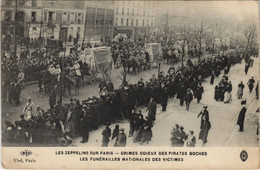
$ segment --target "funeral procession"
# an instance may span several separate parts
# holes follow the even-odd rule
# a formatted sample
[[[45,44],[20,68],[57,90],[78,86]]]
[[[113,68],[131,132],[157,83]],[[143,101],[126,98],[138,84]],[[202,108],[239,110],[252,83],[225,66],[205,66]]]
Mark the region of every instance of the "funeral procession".
[[[95,147],[207,147],[258,147],[259,122],[259,52],[258,2],[239,3],[215,1],[188,2],[168,1],[136,1],[132,0],[108,1],[23,0],[1,0],[1,111],[2,145],[15,147],[48,146]]]

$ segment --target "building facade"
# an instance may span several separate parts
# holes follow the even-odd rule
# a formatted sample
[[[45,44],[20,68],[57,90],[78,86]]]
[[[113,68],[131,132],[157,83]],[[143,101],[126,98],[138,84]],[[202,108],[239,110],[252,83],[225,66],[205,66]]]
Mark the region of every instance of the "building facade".
[[[76,40],[79,42],[83,42],[84,28],[84,1],[77,1],[49,0],[33,0],[29,1],[25,1],[22,4],[21,1],[17,1],[17,15],[16,20],[17,26],[16,33],[17,37],[21,39],[26,37],[33,38],[43,37],[48,39],[59,40],[63,40],[63,42],[72,42]],[[11,35],[13,38],[14,32],[15,18],[15,14],[16,0],[3,0],[1,5],[1,23],[2,35]]]
[[[152,31],[153,27],[154,27],[155,15],[155,6],[153,1],[135,1],[131,0],[133,1],[116,1],[115,4],[115,20],[114,24],[115,28],[114,31],[114,35],[116,35],[119,33],[123,33],[127,35],[129,37],[137,39],[142,38],[143,38]]]
[[[30,1],[26,1],[22,4],[19,0],[17,3],[17,14],[16,18],[17,24],[16,34],[18,38],[27,37],[29,36],[30,38],[39,37],[42,32],[41,30],[42,20],[42,1],[34,0]],[[9,35],[13,36],[14,35],[15,15],[15,11],[16,1],[14,0],[3,0],[1,4],[1,23],[2,35]]]
[[[113,38],[113,34],[114,26],[113,28],[114,20],[114,2],[112,1],[86,1],[85,4],[85,27],[84,38],[84,42],[99,41],[107,41],[112,39]]]
[[[63,42],[72,43],[81,42],[83,41],[84,31],[84,13],[85,15],[84,6],[85,1],[64,1],[60,0],[58,1],[47,1],[43,5],[43,15],[44,33],[44,37],[50,38],[56,40],[62,40]]]

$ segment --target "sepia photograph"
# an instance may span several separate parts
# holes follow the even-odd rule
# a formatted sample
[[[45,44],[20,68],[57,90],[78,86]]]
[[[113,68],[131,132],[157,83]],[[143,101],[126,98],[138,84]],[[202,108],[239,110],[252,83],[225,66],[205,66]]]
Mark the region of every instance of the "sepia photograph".
[[[2,147],[99,147],[127,147],[140,148],[155,147],[184,148],[238,147],[259,147],[259,30],[258,1],[131,1],[119,1],[17,0],[1,0],[1,117]]]

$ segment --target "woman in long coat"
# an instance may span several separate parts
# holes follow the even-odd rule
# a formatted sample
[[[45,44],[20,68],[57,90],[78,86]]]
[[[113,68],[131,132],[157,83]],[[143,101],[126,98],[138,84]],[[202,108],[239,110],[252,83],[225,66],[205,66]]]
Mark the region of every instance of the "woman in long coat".
[[[203,142],[203,147],[206,142],[207,144],[207,139],[208,133],[211,127],[211,125],[210,121],[209,121],[207,116],[203,116],[203,122],[202,120],[200,128],[199,139],[201,139]]]
[[[239,131],[242,132],[244,128],[244,124],[245,114],[247,110],[246,105],[246,100],[242,100],[244,101],[241,101],[242,108],[241,109],[238,117],[237,124],[238,125],[240,126]]]
[[[238,86],[238,90],[237,93],[238,99],[241,99],[243,95],[243,93],[244,85],[242,81],[241,82]]]

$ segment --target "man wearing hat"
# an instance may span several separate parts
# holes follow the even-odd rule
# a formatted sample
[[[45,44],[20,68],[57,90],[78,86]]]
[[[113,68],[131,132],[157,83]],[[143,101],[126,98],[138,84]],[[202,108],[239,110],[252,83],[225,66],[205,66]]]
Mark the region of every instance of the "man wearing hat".
[[[102,142],[102,147],[107,147],[109,142],[109,140],[111,136],[111,129],[109,128],[110,124],[111,123],[107,123],[105,124],[106,126],[102,133],[103,137]]]
[[[125,147],[127,138],[124,132],[124,128],[120,128],[119,130],[119,134],[118,135],[114,146],[117,147]]]
[[[203,109],[198,115],[197,117],[198,119],[200,115],[201,117],[201,123],[203,120],[203,116],[207,116],[209,120],[209,112],[207,110],[208,106],[206,105],[205,105],[204,104]]]
[[[239,129],[240,132],[243,132],[244,127],[244,123],[245,115],[247,110],[246,103],[246,99],[243,99],[241,102],[242,107],[239,114],[237,122],[237,126],[238,124],[240,128]]]

